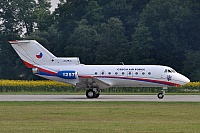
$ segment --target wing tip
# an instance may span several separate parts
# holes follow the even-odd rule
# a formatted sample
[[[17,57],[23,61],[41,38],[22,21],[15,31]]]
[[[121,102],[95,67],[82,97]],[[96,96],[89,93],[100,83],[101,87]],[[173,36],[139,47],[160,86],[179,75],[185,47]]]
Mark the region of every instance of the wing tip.
[[[15,40],[10,40],[12,41],[7,41],[12,44],[13,43],[17,43],[19,41]]]
[[[31,40],[10,40],[12,41],[7,41],[12,44],[25,43],[30,43]]]

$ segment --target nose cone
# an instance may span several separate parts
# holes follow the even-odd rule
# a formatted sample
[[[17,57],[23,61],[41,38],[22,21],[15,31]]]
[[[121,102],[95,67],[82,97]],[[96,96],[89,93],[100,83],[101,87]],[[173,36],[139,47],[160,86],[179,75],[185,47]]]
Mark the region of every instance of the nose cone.
[[[182,85],[189,83],[190,81],[188,78],[182,75],[182,76],[181,80],[183,84]]]

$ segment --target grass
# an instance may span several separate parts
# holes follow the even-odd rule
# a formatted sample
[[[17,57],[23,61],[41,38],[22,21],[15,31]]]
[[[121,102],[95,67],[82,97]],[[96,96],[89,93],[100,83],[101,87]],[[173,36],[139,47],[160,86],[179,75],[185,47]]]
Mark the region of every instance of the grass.
[[[156,133],[160,132],[165,133],[171,133],[176,132],[187,133],[189,132],[194,133],[198,133],[200,130],[200,103],[181,102],[177,103],[173,102],[168,103],[152,102],[0,102],[0,133],[24,133],[28,132],[33,133],[58,133],[67,132],[74,133],[78,132],[85,133],[94,133],[92,132],[101,133],[130,133],[134,132],[139,133]]]

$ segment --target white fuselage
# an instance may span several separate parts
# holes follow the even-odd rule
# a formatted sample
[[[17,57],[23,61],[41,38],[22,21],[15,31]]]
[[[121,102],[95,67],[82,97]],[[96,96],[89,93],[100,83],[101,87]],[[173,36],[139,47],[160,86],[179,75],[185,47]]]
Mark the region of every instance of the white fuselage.
[[[64,82],[75,85],[79,82],[79,78],[85,78],[94,77],[109,85],[109,87],[156,87],[175,86],[179,86],[189,82],[189,79],[182,75],[176,72],[171,68],[166,66],[152,65],[85,65],[81,64],[79,65],[57,66],[46,66],[45,69],[47,69],[52,70],[56,72],[64,70],[73,70],[77,72],[78,74],[78,78],[76,79],[64,79],[56,76],[38,75],[46,78],[59,81]]]

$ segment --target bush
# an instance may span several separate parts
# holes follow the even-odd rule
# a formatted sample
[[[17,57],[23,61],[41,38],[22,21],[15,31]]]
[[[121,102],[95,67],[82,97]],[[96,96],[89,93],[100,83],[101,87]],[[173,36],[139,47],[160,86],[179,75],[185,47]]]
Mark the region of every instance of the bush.
[[[79,91],[73,86],[69,84],[47,80],[27,81],[29,80],[0,80],[0,92],[75,92]],[[120,87],[116,88],[112,87],[114,88],[103,89],[102,92],[111,93],[155,93],[153,92],[157,93],[158,92],[163,88],[159,87]],[[183,93],[200,93],[200,82],[191,82],[183,86],[177,87],[169,87],[167,91],[169,92],[176,93],[178,92]],[[86,89],[83,89],[82,92],[85,92]]]

